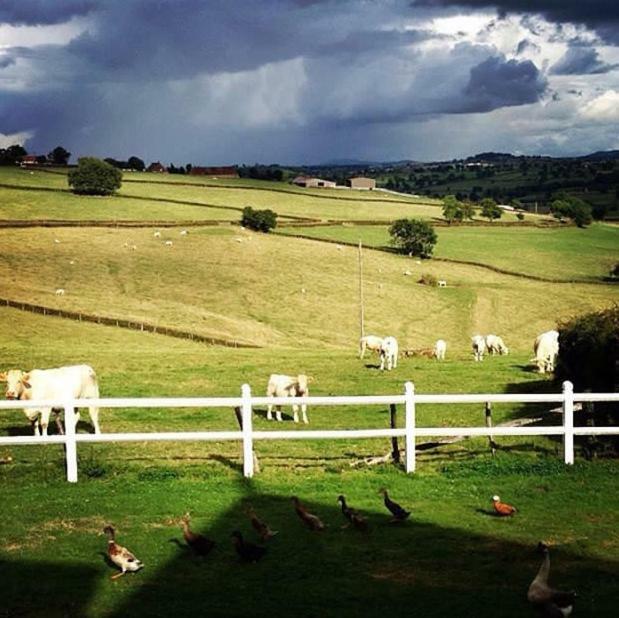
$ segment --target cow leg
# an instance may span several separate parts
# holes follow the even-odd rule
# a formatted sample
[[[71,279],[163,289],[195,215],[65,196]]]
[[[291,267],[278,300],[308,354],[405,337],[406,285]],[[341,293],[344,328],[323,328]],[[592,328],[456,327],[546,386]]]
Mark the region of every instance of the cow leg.
[[[281,417],[282,411],[280,404],[275,407],[276,409],[276,418],[278,422],[281,422],[282,420],[282,415]]]
[[[46,437],[48,436],[48,430],[49,420],[52,409],[46,408],[41,411],[40,421],[41,431],[43,436]]]
[[[31,420],[31,426],[33,430],[34,435],[36,436],[40,436],[39,422],[38,417],[33,420]]]
[[[269,404],[267,407],[267,420],[272,420],[272,410],[273,406]]]
[[[292,407],[293,411],[293,419],[295,423],[298,423],[299,422],[298,411],[298,405],[294,404]]]
[[[60,418],[60,414],[56,410],[55,415],[55,421],[58,431],[60,435],[64,435],[64,430],[62,422]]]
[[[89,414],[94,428],[94,432],[95,434],[99,434],[101,433],[98,419],[99,412],[98,408],[93,406],[94,407],[89,407]]]
[[[304,423],[307,424],[309,423],[307,415],[307,406],[306,404],[302,404],[301,407],[302,414]]]

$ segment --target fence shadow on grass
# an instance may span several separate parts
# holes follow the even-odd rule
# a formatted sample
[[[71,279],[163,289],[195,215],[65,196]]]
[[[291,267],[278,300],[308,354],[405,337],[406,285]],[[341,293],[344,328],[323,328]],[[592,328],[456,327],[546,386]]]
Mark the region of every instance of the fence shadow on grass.
[[[484,536],[416,521],[415,517],[401,524],[391,524],[378,499],[376,511],[367,513],[371,528],[370,534],[340,527],[345,521],[335,503],[306,505],[329,526],[322,534],[306,530],[294,512],[290,500],[281,496],[259,495],[246,485],[246,497],[201,532],[218,543],[207,558],[193,559],[184,548],[170,542],[170,536],[180,537],[180,531],[157,530],[156,556],[140,555],[148,567],[143,571],[109,584],[110,588],[129,583],[121,580],[132,577],[132,592],[107,615],[113,618],[167,616],[322,616],[327,617],[390,616],[485,616],[518,617],[535,615],[526,600],[526,591],[542,560],[533,550],[546,531],[542,528],[523,545],[497,536],[509,526],[518,529],[518,519],[489,518],[486,513],[475,513],[498,532]],[[617,563],[594,560],[566,546],[552,549],[551,584],[579,591],[578,616],[614,615]],[[267,555],[256,564],[242,564],[231,546],[230,531],[240,529],[248,540],[258,540],[242,510],[248,498],[259,513],[279,534],[269,541]],[[474,513],[475,507],[464,504],[462,508]],[[163,566],[147,568],[158,560]]]

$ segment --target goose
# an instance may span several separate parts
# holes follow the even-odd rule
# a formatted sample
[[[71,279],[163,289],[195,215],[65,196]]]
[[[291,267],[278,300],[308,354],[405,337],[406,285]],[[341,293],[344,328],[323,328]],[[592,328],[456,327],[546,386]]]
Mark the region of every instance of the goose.
[[[190,514],[188,512],[181,518],[180,523],[184,539],[187,544],[193,551],[196,555],[203,556],[208,555],[215,546],[215,542],[203,535],[192,531],[190,528]]]
[[[337,499],[340,502],[343,515],[350,522],[343,527],[346,527],[351,524],[357,529],[366,532],[369,530],[367,520],[361,514],[347,505],[344,495],[339,495]]]
[[[263,542],[268,540],[277,534],[279,532],[271,530],[267,523],[258,518],[253,506],[249,505],[246,511],[250,519],[252,526],[256,531],[260,537]]]
[[[242,536],[241,532],[237,530],[232,533],[232,541],[237,553],[241,559],[246,562],[256,562],[262,558],[266,552],[267,548],[245,541]]]
[[[305,525],[312,531],[323,531],[325,528],[325,524],[315,515],[309,512],[301,503],[298,497],[293,496],[292,499],[296,513]]]
[[[409,517],[411,513],[402,508],[399,504],[390,499],[387,490],[383,488],[379,490],[379,493],[383,495],[384,499],[384,503],[387,509],[392,513],[393,517],[391,521],[394,522],[404,521]]]
[[[510,516],[517,512],[517,509],[511,505],[503,502],[501,502],[499,495],[494,495],[492,499],[494,510],[496,515],[505,517],[506,516]]]
[[[121,572],[112,576],[111,579],[115,579],[124,575],[127,571],[134,572],[144,567],[142,562],[132,553],[126,548],[116,543],[115,538],[115,529],[110,524],[102,530],[108,537],[108,548],[107,552],[110,559],[113,563],[121,569]]]
[[[553,589],[548,585],[548,581],[550,566],[549,547],[541,541],[538,545],[538,549],[544,555],[542,563],[536,576],[531,583],[528,590],[527,597],[528,601],[541,609],[545,617],[550,618],[557,618],[566,617],[570,615],[572,611],[576,596],[574,591],[567,592]]]

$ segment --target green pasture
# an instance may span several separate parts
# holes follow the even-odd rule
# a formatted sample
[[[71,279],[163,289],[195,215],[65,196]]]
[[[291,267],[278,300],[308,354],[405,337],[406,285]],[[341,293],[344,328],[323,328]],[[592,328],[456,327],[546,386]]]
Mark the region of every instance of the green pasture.
[[[410,615],[411,611],[428,616],[460,615],[505,616],[529,615],[525,592],[541,561],[533,550],[540,538],[552,544],[552,583],[577,590],[579,615],[612,615],[615,601],[619,541],[615,533],[619,520],[615,464],[583,461],[568,469],[561,461],[559,442],[548,438],[500,439],[496,457],[492,458],[485,440],[469,440],[445,448],[418,452],[418,472],[410,476],[394,465],[354,468],[349,464],[366,456],[388,453],[388,440],[295,441],[255,443],[262,469],[251,482],[242,479],[239,443],[138,443],[79,445],[79,483],[65,483],[61,446],[0,447],[0,457],[14,459],[0,468],[4,516],[0,525],[0,556],[3,566],[3,610],[7,616],[133,616],[203,615],[278,615],[292,607],[297,615],[356,616]],[[464,357],[443,362],[404,359],[395,371],[380,374],[373,358],[358,360],[354,351],[228,350],[153,335],[0,309],[0,329],[4,366],[45,366],[88,361],[97,369],[103,396],[234,395],[244,381],[260,393],[271,371],[305,370],[313,375],[312,394],[399,393],[405,380],[414,379],[418,392],[532,392],[557,388],[528,369],[525,354],[487,359],[481,364]],[[230,410],[101,410],[101,424],[104,432],[236,428]],[[243,508],[249,501],[278,533],[260,564],[239,564],[228,536],[236,528],[256,542]],[[309,408],[310,428],[385,427],[389,412],[381,408]],[[141,572],[110,581],[116,570],[105,562],[104,524],[115,524],[119,542],[129,547],[147,565]],[[484,425],[481,406],[417,406],[418,423],[433,426],[465,424]],[[178,517],[190,510],[194,528],[215,539],[217,547],[207,559],[194,559],[174,539],[180,540]],[[372,531],[367,535],[341,527],[344,522],[335,500],[340,493],[367,516]],[[318,535],[304,529],[291,508],[290,495],[296,495],[329,526]],[[392,525],[377,493],[382,486],[414,514],[401,525]],[[0,435],[25,435],[30,430],[21,410],[2,412]],[[499,520],[489,514],[490,498],[496,492],[520,509],[512,520]],[[540,410],[506,406],[495,409],[495,423]],[[254,412],[255,428],[290,429],[293,425],[286,413],[284,423],[266,422],[263,409]],[[82,422],[78,432],[91,431],[88,422]]]
[[[0,230],[0,280],[7,282],[3,292],[13,300],[151,323],[267,347],[354,349],[358,338],[358,258],[356,248],[223,227],[192,228],[186,237],[175,228],[162,230],[160,238],[154,238],[152,229],[24,229]],[[618,298],[619,290],[615,286],[555,284],[548,295],[548,284],[504,275],[477,267],[433,261],[420,261],[388,253],[367,251],[364,258],[364,285],[366,332],[395,335],[403,348],[432,346],[437,338],[445,338],[454,354],[469,354],[470,336],[478,332],[499,332],[511,348],[529,351],[536,334],[554,326],[557,319],[606,306]],[[417,283],[424,272],[449,281],[446,290]],[[65,289],[65,296],[54,295],[57,288]]]
[[[434,253],[435,257],[476,262],[523,274],[559,279],[594,279],[607,276],[611,267],[619,260],[619,227],[597,223],[585,229],[574,227],[546,228],[528,227],[474,227],[460,226],[436,228],[438,239]],[[292,228],[280,227],[277,231],[288,234],[300,234],[320,239],[337,240],[357,243],[360,239],[365,246],[388,248],[390,237],[386,226],[348,226],[297,227]]]

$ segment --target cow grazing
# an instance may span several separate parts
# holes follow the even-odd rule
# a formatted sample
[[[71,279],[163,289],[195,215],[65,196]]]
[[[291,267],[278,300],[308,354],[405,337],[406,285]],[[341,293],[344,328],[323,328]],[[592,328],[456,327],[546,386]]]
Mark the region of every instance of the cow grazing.
[[[312,378],[302,374],[295,376],[291,376],[279,374],[271,374],[268,384],[266,393],[267,397],[296,397],[309,396],[308,384],[312,381]],[[304,423],[308,424],[307,409],[307,405],[302,403],[301,408]],[[292,404],[294,423],[299,423],[298,412],[298,405]],[[282,421],[281,412],[281,405],[276,405],[276,415],[277,421]],[[272,421],[272,411],[273,405],[269,404],[267,408],[267,419]]]
[[[359,342],[359,351],[360,355],[359,358],[363,358],[365,354],[366,350],[374,351],[380,353],[381,347],[383,341],[382,337],[372,335],[368,335],[361,338]]]
[[[486,350],[486,346],[484,337],[480,335],[475,335],[477,336],[472,337],[472,347],[475,361],[482,361],[484,354]]]
[[[393,368],[397,368],[398,352],[398,342],[394,337],[388,336],[383,339],[380,351],[381,362],[380,367],[381,371],[385,369],[385,364],[388,371]]]
[[[447,282],[444,280],[438,280],[437,283],[438,287],[447,287]]]
[[[434,355],[437,360],[444,360],[446,352],[447,345],[444,339],[440,339],[436,341],[435,346],[433,351]]]
[[[486,347],[489,353],[493,355],[498,354],[502,355],[506,355],[510,352],[500,336],[490,334],[485,337],[485,341]]]
[[[556,359],[559,351],[559,333],[555,330],[550,330],[539,335],[535,340],[533,348],[535,354],[534,361],[538,368],[538,373],[545,373],[554,371]]]
[[[99,398],[99,391],[97,377],[92,367],[85,365],[77,365],[43,370],[37,369],[26,372],[14,369],[0,374],[0,381],[7,383],[5,394],[7,399],[28,400],[61,400],[67,398]],[[49,420],[52,410],[56,415],[56,423],[62,434],[62,425],[58,417],[58,413],[63,410],[49,407],[23,409],[24,413],[32,425],[35,435],[47,436]],[[91,406],[89,412],[95,433],[101,433],[98,421],[98,408]],[[76,409],[76,423],[79,418],[79,413]]]
[[[169,240],[166,240],[165,243],[165,245],[170,247],[173,246],[173,241]]]
[[[65,291],[63,288],[59,288],[55,290],[55,295],[60,296],[61,296],[65,295]]]

